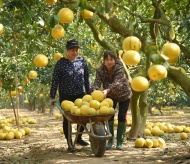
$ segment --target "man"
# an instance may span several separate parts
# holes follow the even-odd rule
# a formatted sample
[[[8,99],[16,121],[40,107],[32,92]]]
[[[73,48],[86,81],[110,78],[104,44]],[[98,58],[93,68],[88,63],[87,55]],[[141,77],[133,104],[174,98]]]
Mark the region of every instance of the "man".
[[[50,104],[53,104],[55,100],[55,96],[58,88],[59,93],[59,97],[60,105],[63,100],[75,101],[78,98],[82,98],[85,94],[90,93],[90,87],[89,71],[86,62],[82,57],[78,56],[80,47],[77,40],[73,39],[68,41],[67,42],[66,46],[67,52],[66,56],[61,58],[55,65],[53,74],[52,79],[50,94]],[[69,137],[68,136],[68,125],[68,121],[66,117],[64,115],[63,124],[63,128],[65,137],[67,140],[68,147],[68,151],[73,151],[73,150],[72,146],[71,148],[69,142],[72,143],[72,140],[68,141]],[[79,134],[77,141],[77,144],[79,144],[83,146],[87,146],[89,144],[83,140],[82,139],[82,134]],[[84,129],[85,128],[81,127],[80,131],[81,133]]]

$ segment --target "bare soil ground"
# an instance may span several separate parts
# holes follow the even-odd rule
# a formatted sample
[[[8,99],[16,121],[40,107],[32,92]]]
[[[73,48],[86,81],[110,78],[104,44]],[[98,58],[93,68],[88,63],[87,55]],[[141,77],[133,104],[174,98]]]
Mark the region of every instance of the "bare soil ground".
[[[91,150],[90,146],[84,147],[76,145],[76,151],[72,153],[67,152],[67,148],[66,141],[63,135],[59,131],[62,127],[62,118],[57,119],[53,116],[50,116],[48,113],[44,114],[35,111],[33,112],[29,111],[26,109],[20,109],[19,111],[21,118],[28,117],[36,118],[37,122],[36,124],[21,125],[21,128],[28,126],[31,128],[31,134],[25,136],[19,139],[7,140],[0,140],[0,164],[58,164],[69,163],[98,164],[96,163],[122,164],[126,163],[131,164],[135,163],[152,164],[159,163],[186,164],[190,164],[190,139],[183,140],[180,139],[180,134],[178,133],[165,134],[163,137],[166,143],[166,146],[162,148],[134,148],[134,140],[125,140],[125,143],[123,145],[124,151],[119,151],[115,149],[115,145],[112,149],[106,151],[103,157],[95,157]],[[163,116],[158,112],[153,116],[149,115],[147,121],[155,123],[158,122],[169,122],[176,125],[183,125],[190,126],[190,110],[184,108],[182,116],[181,114],[180,116],[178,111],[173,111],[171,112],[165,111]],[[0,109],[0,116],[3,116],[7,118],[14,117],[13,110],[11,109]],[[89,140],[89,136],[87,134],[83,134],[83,139],[87,141]],[[131,119],[130,111],[128,114],[128,119]],[[55,109],[54,113],[59,113],[59,111]],[[190,138],[190,134],[188,134],[189,138]]]

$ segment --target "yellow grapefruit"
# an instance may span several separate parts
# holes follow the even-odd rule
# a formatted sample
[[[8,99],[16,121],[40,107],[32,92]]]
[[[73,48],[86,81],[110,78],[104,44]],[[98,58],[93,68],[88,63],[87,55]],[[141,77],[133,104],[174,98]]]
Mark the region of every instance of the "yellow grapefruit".
[[[131,86],[134,91],[141,92],[146,90],[147,88],[148,90],[149,84],[148,80],[144,77],[140,76],[136,76],[138,77],[133,78],[131,82]]]
[[[4,28],[3,24],[0,23],[0,35],[4,32]]]
[[[35,65],[35,66],[40,67],[46,67],[48,63],[48,59],[45,55],[41,54],[39,54],[35,56],[33,62]]]
[[[46,0],[46,2],[50,5],[52,5],[56,3],[58,1],[56,0]]]
[[[100,106],[100,102],[96,100],[92,100],[89,102],[90,106],[90,107],[95,108],[93,109],[98,110]]]
[[[60,19],[59,22],[62,23],[69,23],[73,21],[74,17],[74,15],[72,11],[68,8],[61,8],[63,9],[59,10],[58,14],[57,14]]]
[[[74,101],[74,105],[80,107],[82,102],[82,99],[81,98],[78,98]]]
[[[11,91],[11,96],[13,96],[11,97],[16,96],[16,91]]]
[[[137,138],[135,141],[135,147],[138,148],[142,148],[143,147],[145,143],[145,139],[143,138]]]
[[[27,84],[28,82],[28,78],[26,76],[22,81],[22,83]]]
[[[84,9],[82,12],[82,16],[85,20],[86,19],[92,18],[93,14],[94,13],[88,10]]]
[[[75,104],[71,101],[67,100],[63,100],[61,103],[61,107],[66,111],[70,111],[71,109],[74,105]]]
[[[141,47],[141,42],[137,37],[133,36],[128,36],[130,37],[125,38],[123,42],[122,47],[125,51],[130,50],[132,50],[139,51]]]
[[[64,56],[60,53],[55,53],[54,56],[54,61],[56,62],[61,58]]]
[[[153,80],[160,80],[164,79],[167,75],[167,69],[162,65],[157,64],[155,65],[151,65],[153,66],[149,67],[148,72],[149,78]]]
[[[93,99],[99,101],[99,102],[103,101],[104,97],[104,96],[103,92],[99,90],[96,90],[92,92],[91,95]]]
[[[128,50],[127,52],[126,50],[122,56],[122,58],[125,64],[131,66],[137,65],[140,61],[141,58],[138,52],[134,50]]]
[[[51,32],[52,37],[56,39],[60,39],[60,38],[64,37],[65,33],[65,31],[63,27],[61,25],[57,24],[58,25],[55,25]]]
[[[102,106],[101,108],[100,106],[99,113],[100,114],[109,114],[109,108],[106,106]]]
[[[102,101],[106,101],[109,105],[109,107],[113,107],[113,100],[110,98],[106,98]]]
[[[90,102],[92,100],[92,96],[87,94],[88,95],[84,95],[82,98],[82,101]]]
[[[180,54],[180,47],[175,43],[165,43],[163,46],[162,53],[169,58],[177,58]]]
[[[90,107],[86,105],[82,105],[80,108],[81,115],[85,115],[83,116],[88,115],[89,115],[90,111],[89,113],[89,109]]]
[[[28,75],[28,76],[30,79],[34,79],[37,78],[37,72],[33,70],[31,70]]]

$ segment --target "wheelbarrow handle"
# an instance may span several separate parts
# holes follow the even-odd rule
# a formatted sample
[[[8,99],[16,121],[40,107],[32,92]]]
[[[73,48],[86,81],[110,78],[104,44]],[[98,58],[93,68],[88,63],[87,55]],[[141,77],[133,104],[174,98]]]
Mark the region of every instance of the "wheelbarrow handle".
[[[64,110],[60,107],[62,106],[58,105],[55,101],[53,104],[54,105],[55,105],[60,111],[64,116]]]

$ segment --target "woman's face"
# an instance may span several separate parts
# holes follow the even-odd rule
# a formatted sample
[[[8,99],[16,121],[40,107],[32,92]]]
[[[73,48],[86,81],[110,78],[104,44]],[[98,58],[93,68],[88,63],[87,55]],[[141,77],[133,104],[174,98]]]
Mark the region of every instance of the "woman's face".
[[[78,47],[74,47],[72,48],[67,50],[67,56],[70,61],[71,61],[75,60],[79,53],[79,48]]]
[[[108,56],[104,61],[104,65],[105,65],[107,69],[111,69],[115,64],[115,62],[114,58],[112,58],[109,54]]]

